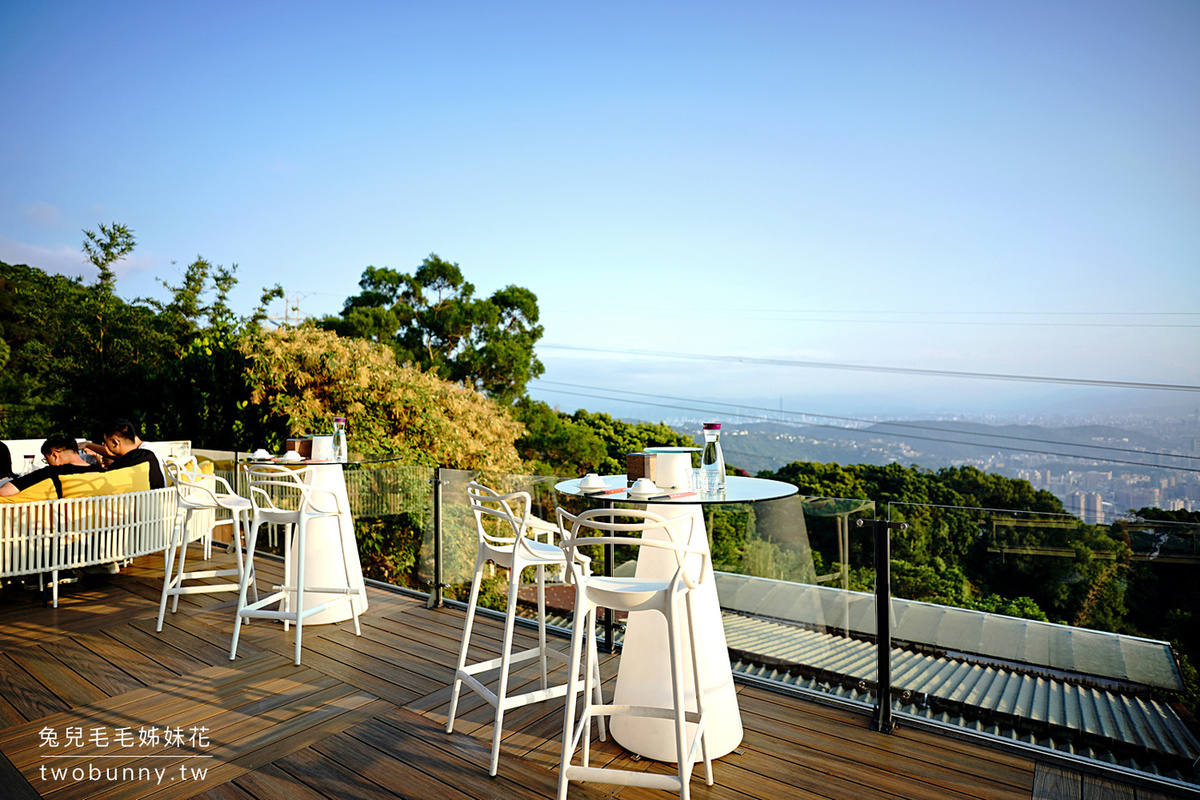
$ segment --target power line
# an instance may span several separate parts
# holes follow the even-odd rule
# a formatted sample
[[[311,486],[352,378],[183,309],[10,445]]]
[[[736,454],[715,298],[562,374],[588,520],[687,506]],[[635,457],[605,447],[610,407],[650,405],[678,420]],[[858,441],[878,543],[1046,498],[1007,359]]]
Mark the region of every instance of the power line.
[[[1101,456],[1092,456],[1015,446],[1001,446],[1003,450],[1076,459],[1089,459],[1105,463],[1200,473],[1200,467],[1170,467],[1138,461]],[[907,434],[905,438],[926,441],[932,441],[970,447],[997,447],[988,444],[912,434]],[[711,408],[647,401],[638,401],[643,405],[668,408],[673,410],[709,413]],[[777,418],[737,411],[723,411],[722,413],[750,420],[780,422]],[[622,400],[621,396],[597,398],[594,393],[549,388],[545,391],[597,399]],[[834,425],[818,423],[799,423],[786,421],[782,423],[796,426],[815,427],[857,432],[857,429]],[[902,434],[883,431],[871,431],[873,435],[887,436],[899,439]],[[581,387],[607,392],[613,391],[596,387]],[[1062,444],[1072,447],[1089,447],[1086,445]],[[824,415],[812,415],[824,418],[837,418]],[[623,392],[623,394],[641,394],[633,392]],[[713,405],[732,405],[730,404],[714,403]],[[1168,454],[1172,457],[1185,457]]]
[[[949,309],[914,310],[910,309],[873,309],[771,308],[740,309],[723,306],[717,310],[751,314],[763,313],[780,314],[813,314],[829,316],[846,316],[885,315],[921,317],[950,316],[1053,317],[1200,317],[1200,311],[1010,311]],[[658,312],[662,310],[659,306],[645,306]],[[591,304],[590,308],[605,309]],[[629,309],[627,304],[620,309]]]
[[[1193,392],[1200,392],[1200,386],[1190,385],[1057,377],[893,367],[874,365],[857,365],[828,362],[816,362],[743,356],[727,356],[630,349],[609,348],[554,344],[538,344],[540,348],[572,351],[693,360],[841,370],[977,379],[1046,383],[1069,385]]]
[[[1073,317],[1162,317],[1191,316],[1200,317],[1200,311],[1050,311],[1014,311],[945,309],[923,310],[888,309],[841,309],[834,311],[826,309],[784,309],[793,313],[816,313],[858,315],[882,313],[886,314],[920,316],[1060,316]],[[776,309],[768,311],[782,311]]]
[[[645,311],[672,318],[712,318],[769,320],[821,323],[959,325],[1006,325],[1101,328],[1107,327],[1188,328],[1200,327],[1200,322],[1187,322],[1187,318],[1200,318],[1200,312],[1128,311],[983,311],[961,310],[849,309],[741,308],[723,306],[712,308],[664,309],[658,306],[642,306]],[[604,315],[636,313],[637,306],[604,307],[591,303],[586,307],[557,307],[549,309],[545,313],[559,313]]]
[[[1033,319],[955,319],[935,318],[939,312],[839,312],[776,310],[749,310],[723,309],[700,312],[694,311],[664,311],[655,307],[654,316],[678,319],[716,318],[765,320],[785,322],[890,325],[1054,327],[1073,328],[1200,328],[1200,323],[1174,322],[1124,322],[1044,321]],[[1200,316],[1191,312],[1130,312],[1126,315],[1177,317]],[[962,312],[946,311],[940,315],[973,315],[1006,314],[1010,316],[1036,314],[1041,312]],[[610,315],[616,312],[629,313],[629,307],[607,309],[590,305],[586,311],[599,315]],[[577,315],[585,309],[577,308],[556,308],[543,313],[561,312]],[[1092,316],[1111,316],[1103,312],[1093,312]],[[896,318],[904,313],[907,318]]]

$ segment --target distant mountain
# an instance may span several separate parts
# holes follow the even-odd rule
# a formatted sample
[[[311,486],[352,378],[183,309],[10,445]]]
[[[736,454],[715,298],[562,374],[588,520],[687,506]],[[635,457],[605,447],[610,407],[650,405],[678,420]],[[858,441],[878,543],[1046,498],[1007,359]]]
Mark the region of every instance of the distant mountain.
[[[968,422],[933,420],[882,422],[854,429],[832,426],[773,423],[726,424],[721,439],[727,462],[753,474],[763,470],[774,470],[793,461],[881,464],[896,462],[906,465],[915,464],[929,469],[962,464],[983,465],[1016,457],[1041,462],[1082,459],[1086,462],[1099,457],[1172,466],[1184,465],[1182,460],[1145,455],[1141,452],[1183,452],[1182,448],[1152,434],[1099,425],[1052,428],[1035,425],[990,425]],[[679,427],[680,432],[696,435],[692,430]]]

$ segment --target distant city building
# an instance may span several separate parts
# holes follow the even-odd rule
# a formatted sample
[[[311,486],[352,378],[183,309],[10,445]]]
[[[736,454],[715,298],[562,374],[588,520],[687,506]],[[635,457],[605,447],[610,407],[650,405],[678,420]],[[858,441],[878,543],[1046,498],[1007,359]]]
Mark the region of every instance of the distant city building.
[[[1069,513],[1077,514],[1084,522],[1091,524],[1102,524],[1105,520],[1103,497],[1099,492],[1072,492],[1067,496],[1065,505]]]
[[[1114,492],[1114,503],[1118,508],[1135,510],[1147,507],[1162,507],[1163,500],[1162,495],[1162,490],[1156,487],[1152,488],[1142,486],[1121,489]]]

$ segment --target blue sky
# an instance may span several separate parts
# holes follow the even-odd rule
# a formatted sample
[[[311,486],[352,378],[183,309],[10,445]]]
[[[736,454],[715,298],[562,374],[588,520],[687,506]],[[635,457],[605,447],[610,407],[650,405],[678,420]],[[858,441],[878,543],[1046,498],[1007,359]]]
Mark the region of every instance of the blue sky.
[[[1196,407],[1197,395],[747,363],[740,358],[1197,386],[1200,381],[1200,7],[1193,0],[1134,2],[616,2],[600,3],[10,2],[0,10],[0,259],[79,275],[82,229],[114,221],[130,225],[140,242],[117,284],[123,297],[155,295],[198,255],[239,269],[238,305],[248,313],[263,288],[280,282],[306,314],[336,313],[368,264],[412,272],[431,251],[459,264],[482,295],[512,283],[532,288],[542,308],[545,375],[532,394],[569,410],[579,406],[652,418],[672,417],[675,400],[612,401],[624,391],[834,414],[1067,413],[1098,408]]]

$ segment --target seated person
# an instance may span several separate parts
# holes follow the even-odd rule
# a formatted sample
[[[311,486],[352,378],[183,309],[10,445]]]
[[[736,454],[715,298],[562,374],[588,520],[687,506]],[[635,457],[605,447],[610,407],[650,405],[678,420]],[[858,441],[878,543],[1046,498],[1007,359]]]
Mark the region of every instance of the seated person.
[[[6,483],[16,477],[12,469],[11,453],[8,447],[4,442],[0,441],[0,485]]]
[[[116,419],[103,428],[103,447],[90,443],[87,448],[103,457],[108,470],[121,469],[145,462],[149,464],[149,482],[152,489],[164,488],[166,484],[162,469],[157,454],[144,444],[135,425],[127,419]]]
[[[22,476],[16,477],[11,481],[0,486],[0,497],[13,495],[41,481],[53,479],[61,475],[83,472],[98,471],[100,467],[89,464],[80,454],[76,438],[60,435],[47,438],[40,448],[47,466]]]

